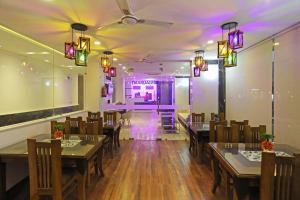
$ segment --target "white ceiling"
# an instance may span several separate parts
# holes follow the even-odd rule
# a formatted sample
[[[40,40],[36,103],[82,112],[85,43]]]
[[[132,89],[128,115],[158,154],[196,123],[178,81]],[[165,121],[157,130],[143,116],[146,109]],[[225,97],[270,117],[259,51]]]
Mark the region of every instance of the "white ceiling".
[[[245,47],[255,43],[275,33],[300,21],[300,0],[209,0],[128,0],[129,5],[134,14],[140,18],[167,21],[175,24],[168,28],[140,24],[134,25],[119,25],[109,28],[97,30],[98,27],[118,21],[123,16],[115,0],[28,0],[24,1],[18,0],[0,0],[0,23],[16,31],[31,37],[56,49],[63,52],[63,42],[71,40],[70,24],[76,22],[86,23],[89,27],[88,35],[92,37],[92,47],[95,51],[91,55],[100,55],[103,50],[111,50],[115,53],[119,63],[143,68],[144,64],[135,61],[145,58],[154,62],[152,66],[159,70],[158,63],[164,60],[187,60],[194,56],[194,50],[201,48],[207,51],[206,55],[212,58],[216,57],[216,43],[208,45],[207,40],[217,41],[221,39],[220,24],[230,21],[237,21],[241,30],[245,31]],[[97,46],[93,44],[95,40],[101,41],[101,45]]]

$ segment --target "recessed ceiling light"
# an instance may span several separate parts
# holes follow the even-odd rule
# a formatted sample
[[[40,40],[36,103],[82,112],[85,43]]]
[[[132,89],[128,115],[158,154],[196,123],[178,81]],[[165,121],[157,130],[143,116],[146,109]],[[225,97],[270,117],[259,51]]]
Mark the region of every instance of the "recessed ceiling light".
[[[35,52],[26,52],[26,54],[30,55],[35,54]]]
[[[123,64],[121,63],[117,64],[120,66]]]
[[[46,59],[47,60],[43,60],[48,63],[50,62],[50,61]]]
[[[99,41],[95,41],[94,44],[97,45],[101,45],[101,42]]]
[[[275,42],[274,45],[275,46],[279,46],[279,42]]]
[[[210,40],[206,43],[209,44],[213,44],[215,42],[212,40]]]
[[[41,52],[41,54],[45,54],[43,55],[49,54],[49,52]]]
[[[117,58],[113,58],[113,61],[117,61],[118,59]]]
[[[123,66],[122,69],[125,70],[126,68],[126,66]]]

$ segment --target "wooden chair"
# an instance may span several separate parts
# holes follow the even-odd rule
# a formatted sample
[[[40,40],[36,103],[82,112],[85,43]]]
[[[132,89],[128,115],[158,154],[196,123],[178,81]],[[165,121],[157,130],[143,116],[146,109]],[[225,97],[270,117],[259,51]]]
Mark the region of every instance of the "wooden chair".
[[[101,148],[99,152],[92,156],[90,160],[88,160],[87,173],[87,184],[88,186],[91,185],[91,176],[94,174],[102,176],[104,176],[104,174],[102,170],[102,163],[103,149]],[[98,119],[94,121],[90,119],[91,120],[87,122],[83,121],[80,122],[80,134],[83,135],[98,135],[99,127],[98,129],[99,123]]]
[[[93,119],[97,119],[101,118],[101,113],[99,112],[90,112],[89,110],[88,114],[88,118]]]
[[[77,187],[79,199],[84,199],[83,189],[83,179],[81,175],[74,169],[70,169],[67,171],[62,170],[61,161],[61,140],[51,140],[51,143],[36,142],[35,139],[27,139],[28,151],[29,176],[30,192],[30,200],[36,200],[43,196],[51,196],[53,200],[60,200],[64,199],[72,194]]]
[[[225,113],[222,112],[220,113],[219,114],[220,121],[225,121]]]
[[[104,112],[104,123],[110,122],[115,123],[116,123],[117,119],[117,112]]]
[[[98,123],[98,133],[99,135],[103,135],[103,118],[102,117],[98,118],[93,118],[87,117],[87,122],[92,122],[97,121]]]
[[[240,125],[239,126],[240,138],[240,142],[243,142],[244,140],[244,126],[249,124],[249,120],[239,121],[231,120],[230,123],[231,127],[233,123],[234,124]]]
[[[259,127],[250,127],[249,125],[245,125],[244,128],[244,142],[247,143],[260,143],[261,141],[260,136],[262,133],[266,133],[266,125],[259,125]]]
[[[53,135],[56,130],[55,127],[57,125],[63,125],[64,127],[64,131],[63,129],[64,134],[70,134],[70,122],[68,121],[63,122],[51,121],[51,134]]]
[[[299,200],[300,198],[300,154],[294,154],[294,157],[286,157],[276,156],[274,152],[262,152],[261,172],[260,187],[260,200]]]
[[[192,113],[192,122],[205,122],[205,113],[198,114],[196,113]]]
[[[209,141],[212,142],[217,142],[216,131],[216,126],[219,125],[227,126],[227,121],[225,121],[227,120],[223,121],[216,122],[212,120],[210,122],[209,128],[210,127],[209,137]]]
[[[80,134],[80,132],[79,125],[82,120],[82,117],[72,118],[70,117],[66,117],[66,121],[69,121],[70,125],[70,134]]]

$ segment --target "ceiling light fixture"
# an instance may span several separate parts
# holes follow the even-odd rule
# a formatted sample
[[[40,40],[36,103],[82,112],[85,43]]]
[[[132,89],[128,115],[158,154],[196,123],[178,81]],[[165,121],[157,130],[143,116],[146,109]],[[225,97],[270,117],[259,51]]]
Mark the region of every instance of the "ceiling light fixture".
[[[84,36],[83,32],[87,31],[88,27],[86,25],[79,23],[73,23],[72,25],[71,23],[72,33],[72,42],[65,42],[65,57],[69,59],[75,59],[75,64],[79,66],[87,66],[87,57],[90,51],[90,38]],[[78,43],[76,44],[74,41],[74,30],[79,31],[80,31],[81,35],[78,39]]]
[[[204,59],[203,60],[204,54],[204,50],[199,50],[195,51],[195,53],[196,55],[194,59],[195,67],[202,68]]]
[[[194,67],[194,77],[200,77],[200,70],[201,72],[200,68],[196,67]]]
[[[113,61],[117,61],[118,59],[117,58],[113,58]]]
[[[224,58],[224,67],[232,67],[237,66],[237,52],[231,49],[229,50],[229,54],[227,58]]]
[[[101,42],[99,41],[95,41],[94,44],[97,45],[101,45]]]
[[[209,44],[213,44],[215,42],[212,40],[210,40],[206,43]]]

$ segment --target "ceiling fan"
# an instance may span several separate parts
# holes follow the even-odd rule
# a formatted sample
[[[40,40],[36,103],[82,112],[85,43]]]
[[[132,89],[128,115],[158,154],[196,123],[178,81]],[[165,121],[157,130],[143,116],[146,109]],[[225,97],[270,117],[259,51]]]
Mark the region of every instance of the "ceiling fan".
[[[124,15],[122,16],[120,20],[114,23],[102,26],[99,27],[98,30],[120,24],[129,24],[127,25],[134,24],[141,24],[157,26],[166,27],[173,25],[173,23],[171,22],[167,22],[154,20],[146,19],[141,19],[134,15],[131,11],[127,2],[127,0],[116,0],[117,3],[120,9]]]

